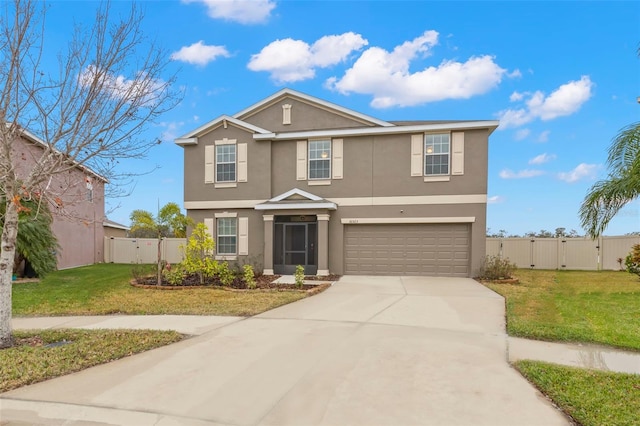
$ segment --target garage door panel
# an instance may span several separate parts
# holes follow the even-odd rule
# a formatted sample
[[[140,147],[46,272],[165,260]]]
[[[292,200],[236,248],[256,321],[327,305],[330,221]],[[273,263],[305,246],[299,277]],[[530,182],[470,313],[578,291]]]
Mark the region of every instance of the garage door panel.
[[[345,274],[408,275],[459,276],[469,276],[470,242],[470,224],[416,224],[368,225],[346,225],[345,230]]]

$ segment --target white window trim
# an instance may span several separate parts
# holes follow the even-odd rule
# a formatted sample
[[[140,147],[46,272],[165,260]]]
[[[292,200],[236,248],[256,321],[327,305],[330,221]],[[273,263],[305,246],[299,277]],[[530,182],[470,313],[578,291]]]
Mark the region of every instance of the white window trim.
[[[451,132],[430,132],[424,134],[423,143],[423,174],[425,178],[429,178],[448,177],[451,175],[451,165],[452,139]],[[447,154],[448,166],[447,165],[448,172],[440,174],[427,174],[427,167],[426,160],[427,156],[443,155],[441,153],[437,154],[433,153],[427,153],[427,135],[442,135],[446,133],[449,137],[449,149]]]
[[[314,179],[307,182],[308,186],[316,186],[331,185],[331,180],[329,179],[320,179],[318,180]]]
[[[332,139],[326,139],[309,139],[307,146],[307,176],[309,184],[312,185],[311,182],[329,181],[329,185],[332,176],[333,160],[332,156],[333,154],[333,143]],[[328,178],[323,177],[321,178],[310,178],[311,166],[311,161],[325,161],[329,160],[329,169]],[[311,159],[311,145],[315,142],[329,142],[329,153],[328,158],[324,159]]]
[[[221,188],[236,187],[238,176],[238,149],[237,144],[235,139],[230,140],[226,138],[222,140],[215,140],[214,159],[214,180],[216,188]],[[233,145],[235,148],[235,154],[234,152],[235,161],[233,164],[235,164],[234,179],[227,181],[219,181],[217,171],[218,173],[218,164],[232,164],[231,162],[218,163],[218,159],[217,150],[218,146],[222,146],[224,145]]]
[[[238,252],[238,224],[237,213],[228,213],[215,213],[215,223],[216,245],[216,253],[215,260],[236,260]],[[219,228],[218,225],[219,224],[218,220],[227,218],[231,218],[235,219],[236,223],[236,227],[235,240],[235,253],[218,253],[218,244],[220,236],[218,232]],[[229,237],[233,235],[221,235],[224,237]]]

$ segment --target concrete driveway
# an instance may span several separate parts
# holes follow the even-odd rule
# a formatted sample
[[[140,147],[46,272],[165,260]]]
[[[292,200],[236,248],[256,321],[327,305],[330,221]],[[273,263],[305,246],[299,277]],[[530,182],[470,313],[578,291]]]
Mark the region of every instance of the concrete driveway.
[[[324,293],[248,319],[221,322],[200,335],[183,342],[0,395],[1,424],[33,424],[222,425],[567,425],[568,421],[507,363],[503,298],[470,279],[409,277],[368,277],[346,276]]]

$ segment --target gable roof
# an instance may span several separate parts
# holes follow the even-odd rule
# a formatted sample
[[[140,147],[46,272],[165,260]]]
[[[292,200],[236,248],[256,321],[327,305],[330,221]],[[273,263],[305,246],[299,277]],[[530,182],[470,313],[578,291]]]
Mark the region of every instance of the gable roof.
[[[336,210],[337,206],[335,203],[313,194],[298,188],[295,188],[254,206],[255,210],[268,210],[303,209],[321,209]]]
[[[326,109],[335,111],[341,114],[353,117],[361,121],[365,121],[374,125],[385,127],[392,127],[394,124],[370,116],[315,97],[287,88],[285,88],[272,95],[254,104],[235,114],[234,118],[242,119],[246,118],[276,102],[280,99],[286,97],[296,98],[304,102],[314,104]]]
[[[270,134],[271,132],[236,118],[226,115],[221,115],[215,119],[184,135],[174,140],[177,145],[193,145],[197,144],[197,138],[219,126],[220,125],[227,125],[227,123],[231,123],[237,127],[245,129],[254,133],[265,134]]]
[[[48,144],[34,134],[25,129],[20,127],[19,131],[21,138],[39,147],[44,149],[49,147],[49,144]],[[84,172],[93,176],[106,183],[109,183],[109,180],[105,177],[97,173],[90,168],[74,160],[69,160],[70,164],[72,164],[76,167]],[[60,154],[64,154],[54,147],[51,147],[54,151]],[[10,126],[11,124],[10,122],[5,125]]]

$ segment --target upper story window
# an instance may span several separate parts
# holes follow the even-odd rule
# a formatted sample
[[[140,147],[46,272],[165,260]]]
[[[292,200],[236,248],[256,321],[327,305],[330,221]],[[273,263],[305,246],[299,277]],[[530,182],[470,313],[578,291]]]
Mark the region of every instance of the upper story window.
[[[232,188],[237,187],[237,182],[247,182],[248,168],[247,143],[237,143],[237,140],[224,138],[220,140],[216,140],[214,145],[207,145],[204,152],[205,174],[204,178],[205,183],[215,184],[215,188]]]
[[[296,179],[299,181],[307,181],[307,185],[311,186],[320,185],[330,185],[332,180],[343,179],[343,139],[317,139],[315,140],[305,140],[296,142]]]
[[[309,141],[309,180],[318,179],[331,179],[331,140],[316,140],[314,141]]]
[[[236,182],[236,144],[225,144],[223,145],[216,145],[216,182]]]
[[[436,175],[449,175],[450,141],[450,133],[443,133],[441,134],[425,134],[425,176]]]

